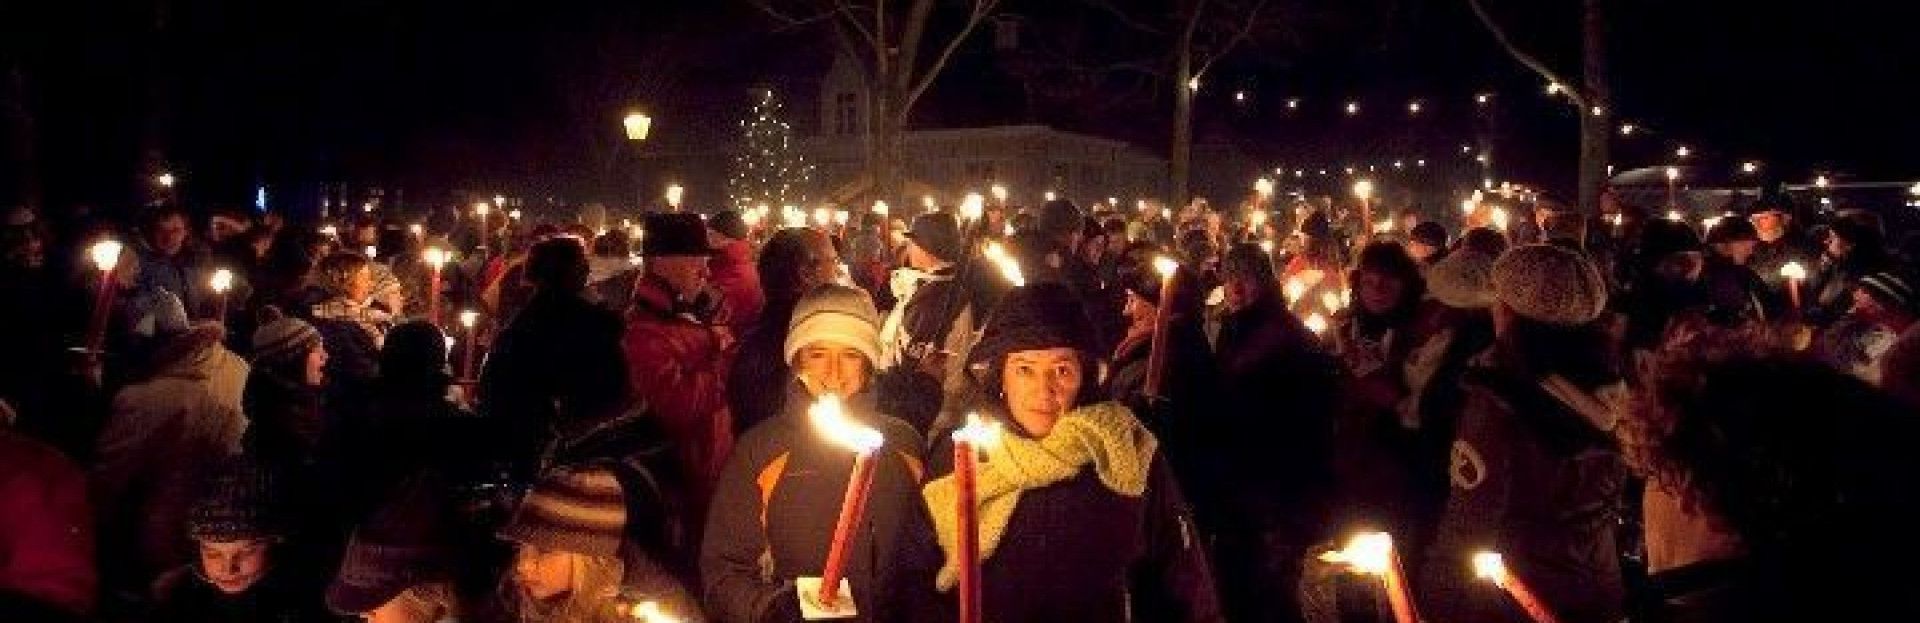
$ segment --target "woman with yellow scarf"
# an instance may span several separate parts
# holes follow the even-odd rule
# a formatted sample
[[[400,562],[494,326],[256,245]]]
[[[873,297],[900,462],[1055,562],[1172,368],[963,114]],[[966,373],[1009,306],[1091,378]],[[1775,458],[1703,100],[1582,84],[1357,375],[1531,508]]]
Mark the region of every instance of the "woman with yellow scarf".
[[[1062,285],[1043,283],[1011,290],[992,313],[968,361],[982,391],[972,410],[1001,424],[1004,434],[984,449],[976,478],[984,619],[1001,623],[1080,621],[1222,621],[1207,561],[1186,503],[1165,460],[1158,453],[1158,443],[1125,406],[1097,398],[1097,368],[1087,319],[1079,300]],[[949,436],[938,435],[931,482],[923,490],[946,561],[935,587],[950,596],[957,582],[955,488]]]

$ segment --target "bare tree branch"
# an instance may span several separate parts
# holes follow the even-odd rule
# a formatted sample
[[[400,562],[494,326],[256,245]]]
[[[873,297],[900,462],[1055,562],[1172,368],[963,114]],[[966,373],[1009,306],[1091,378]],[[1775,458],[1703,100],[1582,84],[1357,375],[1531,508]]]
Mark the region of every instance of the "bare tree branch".
[[[974,6],[962,29],[952,37],[939,55],[931,64],[927,65],[923,74],[918,78],[917,83],[901,101],[899,112],[904,120],[906,110],[910,110],[919,97],[923,95],[956,51],[970,36],[978,26],[999,4],[999,0],[974,0]],[[902,68],[908,72],[912,68]]]
[[[1242,27],[1222,46],[1213,52],[1212,56],[1202,62],[1194,75],[1203,75],[1210,69],[1211,65],[1229,53],[1236,47],[1247,39],[1258,20],[1261,13],[1268,3],[1268,0],[1260,0],[1244,16]]]
[[[1551,70],[1546,64],[1518,47],[1499,24],[1483,6],[1481,0],[1465,0],[1481,23],[1487,28],[1496,41],[1506,51],[1519,63],[1535,72],[1551,83],[1559,85],[1571,102],[1585,115],[1587,107],[1587,99],[1580,90]]]
[[[1113,18],[1121,25],[1147,34],[1160,35],[1168,34],[1164,29],[1135,19],[1123,10],[1106,0],[1083,0],[1082,4],[1089,7],[1094,8],[1106,13]]]
[[[802,17],[791,15],[774,7],[770,0],[749,0],[749,3],[770,17],[782,23],[784,27],[795,28],[807,26],[824,21],[832,19],[843,10],[845,6],[826,7],[815,14]]]

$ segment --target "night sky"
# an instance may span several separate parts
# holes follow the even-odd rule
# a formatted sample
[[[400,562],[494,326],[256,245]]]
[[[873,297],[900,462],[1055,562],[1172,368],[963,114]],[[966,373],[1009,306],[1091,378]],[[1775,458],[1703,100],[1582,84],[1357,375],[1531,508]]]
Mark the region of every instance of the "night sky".
[[[628,147],[619,138],[618,117],[628,106],[643,106],[661,120],[651,150],[725,146],[755,84],[770,84],[799,98],[809,96],[834,51],[825,31],[784,29],[741,1],[269,0],[14,0],[4,4],[0,59],[18,80],[0,86],[7,139],[5,197],[18,201],[36,179],[43,204],[137,202],[146,171],[160,166],[180,173],[189,203],[248,203],[258,183],[293,202],[326,181],[406,189],[410,201],[452,200],[460,191],[553,194],[576,200],[610,196]],[[1664,164],[1676,141],[1698,149],[1711,168],[1759,158],[1780,179],[1803,180],[1815,166],[1864,179],[1902,180],[1920,175],[1912,81],[1920,72],[1920,43],[1905,3],[1853,0],[1814,3],[1618,0],[1612,3],[1613,81],[1619,115],[1657,133],[1615,144],[1618,164]],[[1460,0],[1289,0],[1242,48],[1207,77],[1197,119],[1202,138],[1229,142],[1257,159],[1272,164],[1398,157],[1456,158],[1474,123],[1473,94],[1499,92],[1502,176],[1564,188],[1572,182],[1574,111],[1543,96],[1542,82],[1502,55]],[[986,35],[977,37],[922,105],[916,126],[1038,122],[1165,150],[1169,97],[1141,76],[1110,75],[1073,89],[1032,58],[995,54]],[[1030,41],[1085,65],[1164,58],[1160,38],[1125,31],[1071,0],[1006,0],[1005,11],[1027,16]],[[1571,0],[1487,0],[1521,41],[1564,71],[1577,68],[1578,2]],[[1350,96],[1367,106],[1360,119],[1344,119],[1337,107]],[[1115,2],[1144,16],[1163,1]],[[1416,97],[1426,105],[1421,119],[1407,119],[1405,104]],[[795,120],[804,129],[811,101],[793,101]],[[1302,112],[1285,111],[1287,97],[1303,98]]]

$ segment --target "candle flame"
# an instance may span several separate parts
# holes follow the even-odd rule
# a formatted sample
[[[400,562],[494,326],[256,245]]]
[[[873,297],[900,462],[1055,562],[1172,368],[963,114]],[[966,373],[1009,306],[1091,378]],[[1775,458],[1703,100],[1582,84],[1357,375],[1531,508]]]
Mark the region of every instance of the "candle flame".
[[[842,401],[839,396],[832,394],[824,394],[808,409],[809,417],[812,422],[829,441],[854,451],[863,453],[877,450],[884,442],[884,438],[877,430],[858,424],[845,415]]]
[[[1477,211],[1478,202],[1471,199],[1461,201],[1461,208],[1463,215],[1470,217]]]
[[[1482,551],[1472,555],[1471,562],[1475,576],[1502,586],[1506,583],[1507,571],[1501,554],[1489,551]]]
[[[834,213],[834,222],[839,226],[845,227],[850,220],[850,213],[846,210],[839,210]]]
[[[888,216],[890,209],[888,203],[882,200],[876,200],[871,209],[871,213],[883,216]]]
[[[1391,536],[1384,532],[1369,532],[1357,535],[1350,539],[1344,549],[1325,553],[1319,557],[1324,562],[1345,565],[1354,572],[1373,575],[1385,575],[1392,566],[1393,542]]]
[[[1328,313],[1336,313],[1343,309],[1346,303],[1341,295],[1330,291],[1321,293],[1321,303]]]
[[[1375,189],[1374,184],[1369,180],[1362,179],[1356,182],[1353,186],[1353,192],[1355,196],[1364,201],[1370,199]]]
[[[1275,243],[1271,240],[1261,240],[1259,245],[1263,252],[1269,255],[1273,254],[1275,250]]]
[[[952,432],[952,439],[956,442],[964,442],[972,444],[976,449],[982,449],[998,442],[1002,427],[996,422],[992,422],[983,418],[976,412],[970,412],[966,419],[966,425]]]
[[[1043,194],[1045,201],[1050,202],[1054,201],[1058,199],[1058,194],[1054,191],[1045,191]]]
[[[1258,178],[1254,185],[1255,192],[1263,198],[1273,196],[1275,188],[1273,180],[1265,177]]]
[[[828,209],[824,208],[816,208],[813,212],[813,219],[816,224],[823,227],[832,221],[833,215]]]
[[[438,247],[429,247],[424,252],[424,260],[435,269],[439,269],[452,260],[452,254],[446,250]]]
[[[1249,214],[1249,220],[1252,227],[1256,229],[1263,227],[1269,218],[1266,210],[1257,210]]]
[[[1025,285],[1024,274],[1019,264],[1005,249],[999,242],[989,242],[982,250],[983,255],[999,269],[1005,279],[1015,287],[1021,287]]]
[[[1005,185],[995,184],[990,188],[990,192],[997,202],[1003,202],[1007,201],[1009,193],[1008,189]]]
[[[1290,307],[1298,302],[1304,295],[1308,288],[1307,284],[1297,277],[1286,279],[1283,289]]]
[[[481,201],[483,202],[477,202],[474,209],[476,215],[483,217],[487,216],[490,210],[490,206],[487,202]]]
[[[962,219],[972,221],[980,219],[983,215],[985,199],[978,193],[969,193],[964,198],[960,208],[960,215]]]
[[[414,237],[419,238],[424,237],[425,230],[423,224],[416,223],[409,225],[409,231]]]
[[[479,315],[478,311],[470,310],[463,310],[459,316],[459,322],[466,328],[470,330],[476,325]]]
[[[1318,312],[1310,313],[1303,321],[1303,324],[1310,330],[1316,334],[1324,334],[1330,327],[1327,318]]]
[[[111,271],[118,264],[124,245],[116,240],[108,239],[97,242],[90,247],[89,254],[90,258],[98,270],[105,272]]]
[[[216,292],[223,293],[228,291],[231,287],[234,275],[231,270],[225,268],[221,268],[214,271],[209,282],[210,287]]]
[[[680,623],[681,619],[667,615],[655,601],[643,601],[632,606],[628,613],[634,619],[648,623]]]
[[[1157,273],[1161,275],[1162,279],[1171,279],[1179,267],[1179,263],[1174,259],[1164,256],[1157,256],[1153,261],[1154,268]]]
[[[1502,232],[1507,232],[1510,221],[1510,217],[1507,211],[1503,208],[1496,207],[1492,211],[1490,217],[1492,222],[1497,229]]]
[[[684,188],[678,184],[672,184],[666,187],[665,193],[665,197],[670,206],[679,206],[684,195]]]
[[[1784,278],[1792,280],[1805,280],[1807,277],[1807,270],[1802,264],[1796,261],[1790,261],[1782,266],[1779,274]]]
[[[937,203],[934,197],[930,195],[922,196],[922,203],[924,208],[930,211],[936,209]]]

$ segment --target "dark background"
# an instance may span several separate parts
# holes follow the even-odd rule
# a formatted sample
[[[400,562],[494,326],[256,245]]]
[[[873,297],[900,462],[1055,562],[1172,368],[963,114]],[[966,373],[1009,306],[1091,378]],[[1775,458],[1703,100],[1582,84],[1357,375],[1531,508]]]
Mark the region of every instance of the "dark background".
[[[0,114],[5,116],[0,198],[52,207],[83,203],[121,208],[153,199],[152,176],[165,169],[180,176],[179,198],[191,204],[251,204],[255,187],[266,185],[276,206],[310,206],[326,184],[403,190],[407,202],[425,204],[502,191],[574,201],[623,196],[620,170],[635,155],[619,134],[619,115],[637,105],[656,117],[655,153],[723,147],[732,141],[751,86],[767,83],[791,94],[789,116],[802,130],[812,127],[810,93],[834,53],[825,31],[783,28],[740,0],[79,0],[5,0],[0,9]],[[1729,170],[1741,159],[1763,160],[1772,181],[1805,181],[1817,170],[1849,178],[1899,181],[1920,176],[1914,102],[1920,55],[1910,3],[1863,0],[1776,2],[1617,0],[1610,3],[1613,82],[1618,116],[1654,132],[1617,142],[1614,161],[1624,167],[1666,164],[1676,143],[1694,147],[1701,170]],[[1466,171],[1459,145],[1473,141],[1479,115],[1496,114],[1500,176],[1567,192],[1576,155],[1574,110],[1542,93],[1543,82],[1501,53],[1461,0],[1295,0],[1276,4],[1273,21],[1206,77],[1195,116],[1201,143],[1229,144],[1264,165],[1308,166],[1422,157]],[[978,34],[917,110],[917,127],[1032,122],[1125,140],[1163,154],[1171,106],[1166,83],[1120,71],[1071,88],[1058,67],[1144,59],[1165,67],[1162,40],[1117,26],[1074,0],[1006,0],[1004,11],[1023,16],[1023,55],[994,50],[992,32]],[[1519,40],[1563,72],[1577,68],[1578,2],[1571,0],[1487,0]],[[1497,92],[1496,113],[1476,110],[1471,98],[1478,92]],[[1349,119],[1338,110],[1348,97],[1362,101],[1363,115]],[[1151,16],[1156,2],[1112,1]],[[1405,103],[1418,98],[1426,110],[1409,119]],[[1299,112],[1284,108],[1288,97],[1303,98]]]

